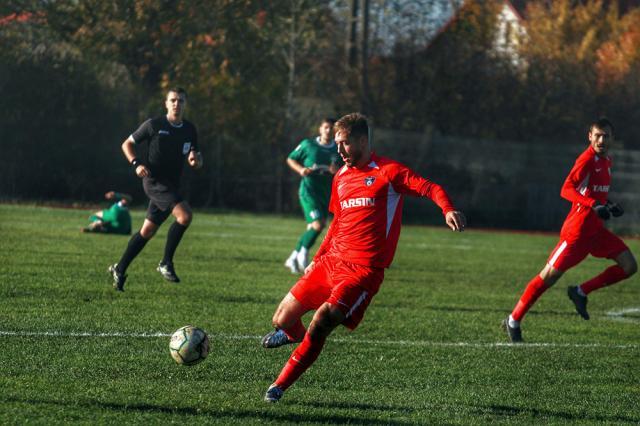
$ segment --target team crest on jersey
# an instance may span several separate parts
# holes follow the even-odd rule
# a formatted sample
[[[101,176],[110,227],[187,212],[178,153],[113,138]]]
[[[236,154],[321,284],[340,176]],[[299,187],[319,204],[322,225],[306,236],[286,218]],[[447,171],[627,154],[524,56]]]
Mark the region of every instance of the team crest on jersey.
[[[371,176],[364,178],[365,185],[367,186],[371,186],[374,182],[376,178],[372,176]]]
[[[182,151],[183,155],[185,155],[189,153],[191,147],[191,143],[192,142],[188,141],[183,144],[183,148]]]

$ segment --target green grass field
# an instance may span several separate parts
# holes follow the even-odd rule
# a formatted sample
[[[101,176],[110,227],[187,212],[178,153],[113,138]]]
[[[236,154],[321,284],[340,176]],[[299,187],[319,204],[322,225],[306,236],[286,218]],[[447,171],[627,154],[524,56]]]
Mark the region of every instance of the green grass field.
[[[442,228],[404,226],[394,263],[360,327],[352,333],[342,328],[332,335],[315,365],[275,404],[263,403],[262,396],[291,353],[291,346],[268,351],[259,346],[259,337],[270,330],[271,314],[296,279],[282,266],[304,225],[301,219],[245,214],[217,214],[198,212],[176,255],[176,270],[184,282],[177,285],[163,281],[155,269],[163,251],[166,225],[131,266],[125,294],[114,292],[105,269],[117,261],[129,238],[79,233],[90,211],[0,205],[0,424],[121,423],[134,424],[201,423],[238,424],[273,423],[388,425],[423,424],[640,424],[640,283],[638,277],[590,295],[591,321],[579,319],[566,295],[566,286],[587,279],[608,265],[606,260],[589,259],[570,272],[539,301],[522,324],[526,345],[508,345],[499,324],[512,308],[528,280],[540,270],[556,240],[555,236],[473,231],[457,234]],[[177,366],[169,356],[168,335],[183,324],[199,325],[209,333],[212,351],[204,363],[191,367]],[[134,211],[134,228],[140,225],[144,212]],[[639,240],[626,240],[635,253],[640,253]]]

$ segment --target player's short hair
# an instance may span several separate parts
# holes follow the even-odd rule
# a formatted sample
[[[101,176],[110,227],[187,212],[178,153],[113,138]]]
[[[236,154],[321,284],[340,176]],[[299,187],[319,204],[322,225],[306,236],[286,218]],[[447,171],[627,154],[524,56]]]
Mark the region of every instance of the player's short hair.
[[[331,125],[332,126],[336,123],[336,119],[331,117],[325,117],[320,121],[320,125],[327,123]]]
[[[357,138],[364,136],[368,138],[369,134],[369,129],[367,117],[360,113],[351,113],[342,117],[335,123],[334,128],[335,132],[341,131],[352,137]]]
[[[589,127],[589,132],[591,132],[592,131],[594,127],[598,127],[599,129],[603,129],[607,127],[611,130],[612,136],[615,132],[615,129],[613,125],[610,120],[605,117],[600,117],[600,118],[592,122]]]
[[[169,93],[173,92],[178,94],[179,95],[183,94],[185,98],[189,98],[185,89],[181,87],[175,86],[176,87],[171,87],[167,89],[165,96],[165,100],[168,97]]]

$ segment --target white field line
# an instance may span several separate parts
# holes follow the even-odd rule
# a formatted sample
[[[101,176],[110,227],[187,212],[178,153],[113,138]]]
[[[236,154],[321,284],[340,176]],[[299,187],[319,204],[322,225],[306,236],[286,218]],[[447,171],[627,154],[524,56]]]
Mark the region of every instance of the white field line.
[[[450,342],[399,340],[380,340],[345,338],[329,339],[334,342],[369,345],[374,346],[434,347],[473,348],[498,348],[502,347],[531,348],[579,348],[640,349],[640,345],[634,344],[611,344],[589,343],[584,344],[566,343],[523,343],[515,344],[499,342]],[[0,336],[27,337],[60,337],[64,338],[73,337],[102,338],[151,338],[170,337],[171,333],[155,332],[132,333],[116,332],[71,332],[49,331],[0,331]],[[229,340],[260,340],[262,336],[242,335],[210,334],[212,339]]]
[[[630,314],[640,314],[640,307],[634,307],[630,308],[626,308],[614,311],[608,311],[605,318],[616,321],[630,323],[640,323],[640,316],[636,315],[628,316]]]

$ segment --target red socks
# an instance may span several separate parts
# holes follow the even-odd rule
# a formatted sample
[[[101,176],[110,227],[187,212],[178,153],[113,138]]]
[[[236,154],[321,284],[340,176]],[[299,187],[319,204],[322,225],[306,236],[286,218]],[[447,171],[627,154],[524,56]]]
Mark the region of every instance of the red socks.
[[[520,321],[541,295],[546,291],[548,287],[540,277],[539,275],[536,275],[527,285],[525,290],[519,301],[512,312],[511,316],[516,321]]]
[[[300,319],[290,327],[283,330],[289,339],[299,343],[304,337],[306,333],[306,330],[301,320]]]
[[[276,379],[275,384],[283,390],[285,390],[289,387],[314,363],[322,349],[326,340],[326,337],[318,338],[319,337],[312,338],[307,332],[303,340],[294,351],[282,370],[278,378]]]
[[[579,286],[586,295],[593,291],[598,289],[618,282],[628,277],[623,269],[619,265],[615,265],[608,268],[600,274],[588,281]]]

